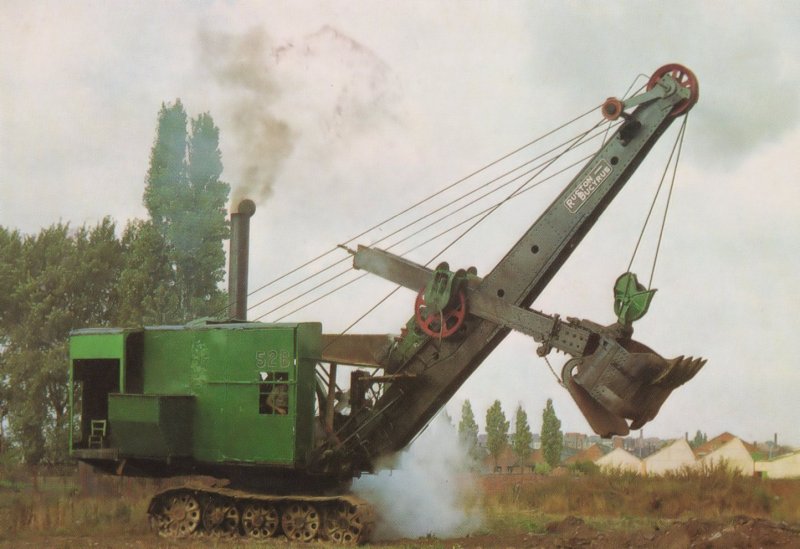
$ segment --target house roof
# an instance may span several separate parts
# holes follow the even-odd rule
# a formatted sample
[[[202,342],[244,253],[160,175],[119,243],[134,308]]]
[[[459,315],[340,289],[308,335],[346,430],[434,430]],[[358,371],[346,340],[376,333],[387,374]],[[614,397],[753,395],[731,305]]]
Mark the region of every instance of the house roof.
[[[647,462],[652,462],[663,458],[663,456],[671,454],[674,455],[674,452],[677,451],[684,454],[687,459],[694,459],[694,456],[690,447],[684,438],[677,438],[669,442],[652,454],[643,459]]]
[[[597,465],[602,467],[605,466],[615,467],[635,464],[637,468],[641,468],[642,459],[632,454],[623,448],[618,447],[596,461]]]
[[[597,444],[594,444],[582,450],[566,459],[564,463],[568,464],[586,461],[590,461],[593,462],[605,455],[607,452],[604,448]]]
[[[776,456],[771,459],[767,460],[763,460],[769,462],[773,462],[785,459],[796,458],[800,455],[800,450],[796,450],[796,451],[783,454]]]
[[[711,453],[732,440],[739,439],[750,454],[757,452],[757,448],[753,445],[745,442],[738,437],[728,432],[724,432],[699,446],[693,450],[696,456],[701,457]]]
[[[511,446],[506,446],[498,457],[496,464],[499,467],[505,468],[512,467],[516,467],[520,465],[519,461]],[[533,465],[537,463],[542,463],[545,461],[542,453],[540,449],[532,450],[525,462],[527,466]],[[483,465],[489,468],[493,468],[495,465],[495,461],[492,455],[487,455],[483,461]]]

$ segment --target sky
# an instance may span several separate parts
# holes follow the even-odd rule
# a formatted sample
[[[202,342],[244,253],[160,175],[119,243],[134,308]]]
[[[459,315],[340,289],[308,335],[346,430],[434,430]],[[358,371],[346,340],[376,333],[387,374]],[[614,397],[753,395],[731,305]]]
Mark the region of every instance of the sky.
[[[350,238],[532,139],[642,82],[663,64],[677,62],[693,69],[700,83],[700,98],[690,115],[654,282],[658,292],[647,316],[635,324],[635,337],[665,356],[704,356],[709,362],[693,381],[675,391],[642,434],[670,438],[730,431],[749,441],[773,439],[800,447],[800,425],[796,420],[800,373],[792,347],[800,294],[795,286],[800,197],[792,166],[800,143],[800,42],[796,30],[800,7],[797,2],[429,2],[236,2],[56,2],[7,0],[0,8],[0,224],[30,234],[61,220],[76,228],[111,215],[120,231],[129,220],[146,217],[142,193],[159,107],[180,98],[190,117],[209,111],[220,128],[225,178],[237,199],[248,195],[258,203],[252,227],[250,289],[257,288],[342,242],[369,244],[391,232],[390,224],[351,242]],[[541,311],[613,323],[611,285],[626,267],[679,124],[674,126],[532,307]],[[552,398],[564,431],[590,432],[588,425],[526,336],[511,334],[446,405],[455,419],[468,398],[482,426],[486,409],[499,398],[509,418],[522,405],[535,432],[547,398]],[[567,176],[513,201],[444,254],[452,266],[476,266],[480,275],[489,271],[569,180]],[[386,281],[368,278],[283,319],[323,321],[324,331],[338,334],[395,287]],[[357,325],[354,332],[397,333],[413,312],[414,293],[402,289]],[[634,267],[647,280],[655,245],[650,237]],[[274,299],[251,310],[251,316],[274,321],[294,307],[270,313]],[[408,257],[424,264],[434,248],[422,249]],[[269,296],[273,286],[251,296],[251,305]],[[550,361],[558,371],[565,357],[553,354]]]

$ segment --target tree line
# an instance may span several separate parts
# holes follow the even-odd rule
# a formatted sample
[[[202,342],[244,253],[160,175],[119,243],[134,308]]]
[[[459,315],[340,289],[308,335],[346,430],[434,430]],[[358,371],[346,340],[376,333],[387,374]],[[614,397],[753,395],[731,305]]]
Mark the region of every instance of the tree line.
[[[220,179],[223,167],[219,145],[219,130],[208,112],[190,120],[180,100],[161,106],[142,196],[149,218],[129,221],[121,228],[109,216],[92,226],[73,227],[61,221],[41,229],[38,234],[26,235],[13,228],[0,226],[0,421],[0,462],[57,463],[67,460],[68,420],[68,337],[71,330],[87,327],[129,327],[153,324],[183,323],[192,318],[217,315],[226,308],[227,295],[217,287],[225,273],[224,239],[229,238],[226,210],[230,186]]]
[[[533,450],[532,446],[533,438],[528,421],[527,412],[518,404],[515,416],[515,429],[509,438],[510,423],[506,418],[499,400],[495,400],[488,409],[485,416],[486,448],[480,447],[478,438],[479,430],[470,401],[466,399],[462,406],[461,419],[458,426],[459,441],[465,449],[470,460],[477,464],[488,456],[492,457],[496,469],[498,459],[509,445],[523,471]],[[545,462],[552,468],[558,466],[563,446],[563,434],[560,429],[561,423],[555,413],[551,399],[548,399],[542,413],[542,419],[540,439],[542,452]]]

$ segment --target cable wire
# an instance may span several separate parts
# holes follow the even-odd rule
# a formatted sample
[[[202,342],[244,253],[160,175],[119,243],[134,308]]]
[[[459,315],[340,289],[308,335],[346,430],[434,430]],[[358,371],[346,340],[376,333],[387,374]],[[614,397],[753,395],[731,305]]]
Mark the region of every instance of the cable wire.
[[[685,119],[681,130],[675,140],[663,172],[647,214],[632,254],[627,268],[627,272],[630,272],[633,263],[644,235],[644,233],[648,224],[667,174],[677,147],[679,142],[682,138],[682,132],[686,123]]]
[[[678,135],[678,148],[674,166],[673,167],[672,176],[664,211],[658,238],[649,280],[648,285],[648,289],[652,288],[652,283],[662,241],[665,226],[673,191],[683,143],[688,120],[688,112],[684,119]]]
[[[590,159],[594,155],[588,155],[546,177],[528,186],[539,174],[537,174],[527,180],[521,187],[517,189],[504,199],[495,203],[437,234],[430,238],[398,255],[404,256],[420,248],[484,214],[489,214],[498,207],[512,198],[515,198],[528,191]],[[353,268],[351,267],[309,289],[301,294],[259,316],[255,319],[260,319],[309,294],[335,279],[345,275]],[[454,212],[444,216],[429,224],[387,247],[387,251],[423,232],[432,226],[453,215],[459,212]],[[291,314],[319,301],[319,299],[315,299],[298,308],[293,310]],[[319,272],[307,277],[303,280],[308,280],[319,274]],[[503,185],[507,185],[523,176],[519,176]],[[349,258],[347,257],[337,262],[337,264],[341,263]],[[284,315],[278,319],[279,321],[289,315]],[[548,166],[544,166],[540,172],[544,170]],[[323,270],[326,270],[334,265],[332,265]],[[345,283],[342,287],[349,285]],[[333,292],[328,292],[326,296]],[[551,164],[557,160],[554,159]],[[384,240],[385,238],[376,242]]]
[[[348,244],[408,212],[426,202],[510,157],[583,118],[595,111],[599,107],[595,106],[561,125],[552,129],[496,159],[484,165],[465,176],[444,187],[363,231],[345,241],[344,244]],[[337,247],[333,247],[262,285],[247,294],[250,296],[283,279],[336,251]],[[225,309],[220,309],[216,314],[221,312]]]
[[[495,178],[466,193],[444,205],[418,218],[412,222],[373,242],[370,246],[374,246],[394,236],[440,211],[483,188],[485,188],[499,180],[538,159],[569,144],[567,149],[554,158],[540,164],[502,184],[498,187],[481,195],[459,208],[443,216],[415,231],[386,248],[391,249],[446,219],[462,212],[465,208],[474,204],[525,176],[539,169],[538,173],[528,180],[526,184],[536,177],[570,150],[574,150],[579,144],[583,144],[600,136],[604,132],[598,132],[587,139],[583,140],[586,135],[596,129],[597,125],[579,136],[565,141],[561,144],[531,159]],[[350,257],[345,257],[320,270],[252,305],[249,309],[259,306],[276,297],[281,295],[341,263],[347,261]],[[295,297],[260,315],[257,319],[262,318],[314,291],[338,277],[345,274],[350,270],[345,270]],[[429,239],[425,243],[434,239],[465,223],[461,223]],[[530,187],[529,189],[565,171],[561,170]],[[510,198],[508,197],[492,206],[495,208]],[[512,197],[520,194],[518,189],[509,196]],[[581,160],[589,159],[590,155]],[[572,168],[573,164],[565,169]],[[488,211],[484,209],[481,213]]]

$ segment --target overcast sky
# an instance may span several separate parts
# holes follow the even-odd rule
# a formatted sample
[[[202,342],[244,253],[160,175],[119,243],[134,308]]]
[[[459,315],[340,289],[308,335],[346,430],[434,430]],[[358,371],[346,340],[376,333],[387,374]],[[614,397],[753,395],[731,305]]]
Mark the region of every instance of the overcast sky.
[[[255,288],[475,169],[626,89],[640,73],[648,76],[664,63],[679,62],[694,70],[701,84],[700,102],[692,109],[654,286],[659,289],[648,316],[636,324],[636,338],[665,356],[702,355],[710,361],[691,383],[678,389],[644,431],[645,436],[678,437],[700,429],[713,436],[726,429],[750,441],[770,439],[776,431],[781,442],[800,445],[797,417],[800,373],[792,342],[796,337],[800,186],[792,175],[800,140],[800,39],[797,35],[798,2],[132,2],[36,2],[11,0],[0,6],[0,224],[31,234],[59,220],[78,226],[112,216],[121,228],[129,220],[146,216],[141,197],[160,104],[180,98],[191,117],[209,111],[220,127],[225,179],[259,205],[253,222],[251,288]],[[653,190],[667,159],[663,146],[654,152],[533,307],[549,312],[613,323],[611,288],[616,277],[625,270]],[[510,335],[447,406],[455,418],[469,397],[481,423],[491,401],[500,399],[509,418],[521,403],[537,432],[546,398],[552,398],[565,431],[590,429],[526,337]],[[475,265],[485,275],[568,179],[522,198],[443,257],[454,266]],[[288,318],[323,321],[325,332],[341,331],[394,286],[379,280],[351,286],[346,298],[325,300]],[[356,327],[356,331],[398,332],[412,312],[414,293],[402,290]],[[650,258],[637,269],[646,280]],[[564,356],[553,356],[556,369]]]

